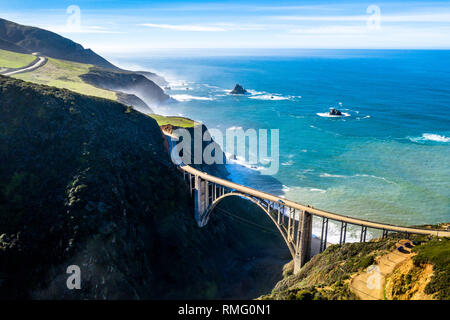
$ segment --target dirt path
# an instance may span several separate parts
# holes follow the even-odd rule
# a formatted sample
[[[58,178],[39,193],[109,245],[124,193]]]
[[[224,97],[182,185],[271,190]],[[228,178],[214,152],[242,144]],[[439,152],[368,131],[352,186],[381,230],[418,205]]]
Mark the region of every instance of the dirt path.
[[[408,253],[404,253],[400,252],[396,249],[376,259],[376,265],[370,266],[364,271],[358,274],[352,278],[349,285],[351,290],[362,300],[384,300],[384,292],[386,277],[390,274],[401,264],[415,255],[405,248]]]

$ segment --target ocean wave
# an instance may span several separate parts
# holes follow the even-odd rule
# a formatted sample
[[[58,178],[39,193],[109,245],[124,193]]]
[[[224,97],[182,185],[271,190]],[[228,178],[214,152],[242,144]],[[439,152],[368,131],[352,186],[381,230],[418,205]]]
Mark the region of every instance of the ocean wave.
[[[250,89],[246,89],[248,93],[250,93],[252,95],[259,95],[266,94],[268,93],[263,91],[261,92],[254,90]],[[230,90],[229,90],[230,92],[232,91]]]
[[[393,184],[398,184],[396,183],[383,177],[376,176],[374,175],[364,174],[344,175],[333,174],[325,173],[318,175],[323,178],[356,178],[360,177],[365,178],[369,178],[382,180],[388,183]]]
[[[175,95],[172,95],[171,97],[178,101],[186,101],[197,100],[201,100],[210,101],[215,99],[210,97],[209,97],[191,96],[193,95],[183,94],[179,94]]]
[[[288,100],[300,99],[303,97],[299,96],[291,96],[293,95],[283,96],[282,94],[274,93],[270,93],[263,91],[262,92],[250,89],[248,89],[248,94],[249,92],[251,96],[247,97],[250,99],[263,100],[275,100],[273,101]]]
[[[326,192],[326,190],[317,188],[309,188],[309,191],[313,192],[317,192],[324,193]]]
[[[226,160],[227,163],[230,164],[237,165],[241,167],[255,171],[261,171],[265,169],[267,169],[263,166],[258,166],[255,164],[249,164],[248,161],[247,163],[243,157],[233,155],[233,154],[225,152]]]
[[[281,165],[286,166],[290,166],[294,164],[294,161],[293,160],[289,160],[289,161],[281,163]]]
[[[338,178],[346,178],[349,176],[341,175],[332,174],[324,173],[319,175],[321,176],[319,177],[323,177]]]
[[[443,135],[429,133],[425,133],[421,135],[423,136],[417,137],[409,137],[407,138],[413,142],[418,142],[418,143],[426,141],[439,142],[450,142],[450,137],[443,136]]]
[[[342,115],[343,116],[335,115],[331,115],[327,112],[325,113],[316,113],[318,116],[323,117],[335,118],[346,117],[350,116],[350,114],[348,113],[343,112]]]
[[[279,96],[266,94],[264,95],[262,95],[250,96],[249,99],[266,100],[290,100],[290,98],[288,97]]]
[[[215,89],[220,89],[220,87],[212,85],[207,84],[204,84],[202,85],[208,88]]]

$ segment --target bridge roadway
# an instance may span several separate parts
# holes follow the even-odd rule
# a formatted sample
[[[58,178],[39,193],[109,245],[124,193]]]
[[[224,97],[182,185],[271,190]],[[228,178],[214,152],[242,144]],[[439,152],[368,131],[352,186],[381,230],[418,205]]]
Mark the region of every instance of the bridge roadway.
[[[298,272],[302,266],[309,260],[311,252],[312,224],[312,216],[322,217],[322,230],[320,240],[320,251],[325,250],[328,228],[328,221],[333,220],[341,223],[340,244],[345,243],[347,224],[361,226],[361,242],[366,241],[367,228],[382,230],[383,238],[387,236],[389,231],[407,234],[416,234],[440,237],[450,237],[450,231],[439,230],[402,226],[376,222],[346,216],[318,209],[251,188],[205,173],[182,163],[178,166],[187,179],[191,192],[194,197],[196,210],[195,216],[200,227],[206,225],[215,206],[224,198],[228,196],[237,196],[245,198],[257,204],[271,219],[276,225],[287,245],[294,260],[294,273]]]

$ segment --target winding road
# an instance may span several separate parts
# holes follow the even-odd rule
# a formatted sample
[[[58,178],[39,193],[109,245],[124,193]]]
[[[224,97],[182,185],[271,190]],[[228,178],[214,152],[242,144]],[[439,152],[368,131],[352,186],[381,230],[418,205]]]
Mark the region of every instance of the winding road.
[[[9,76],[20,73],[28,72],[33,71],[42,66],[45,65],[48,60],[47,57],[41,56],[37,56],[37,59],[33,61],[30,65],[26,66],[23,68],[18,69],[14,69],[11,71],[7,71],[9,72],[2,73],[2,75]]]

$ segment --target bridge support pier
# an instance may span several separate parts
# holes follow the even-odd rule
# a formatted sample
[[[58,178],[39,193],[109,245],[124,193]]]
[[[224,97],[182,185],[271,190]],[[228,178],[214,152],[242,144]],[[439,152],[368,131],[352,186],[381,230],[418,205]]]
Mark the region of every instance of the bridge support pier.
[[[195,218],[199,226],[202,227],[204,223],[203,224],[202,217],[202,213],[205,212],[208,206],[208,190],[209,186],[207,181],[202,180],[199,176],[195,176],[195,187],[194,191],[195,195],[194,200],[195,198]]]
[[[297,274],[302,266],[310,259],[311,253],[312,231],[312,215],[306,211],[303,211],[301,214],[299,223],[300,233],[300,237],[299,242],[296,247],[294,261],[294,274]]]

